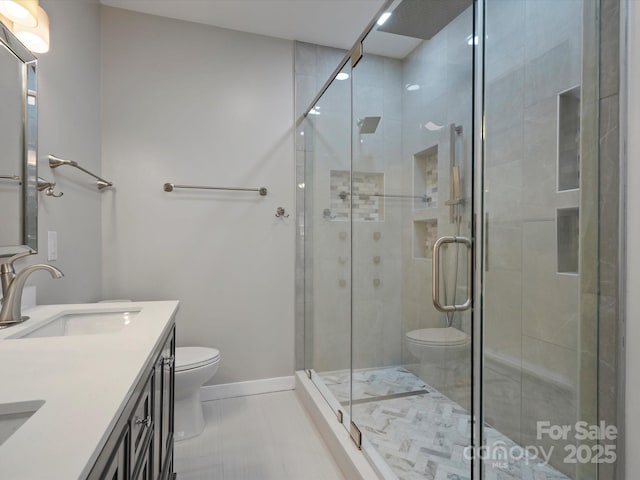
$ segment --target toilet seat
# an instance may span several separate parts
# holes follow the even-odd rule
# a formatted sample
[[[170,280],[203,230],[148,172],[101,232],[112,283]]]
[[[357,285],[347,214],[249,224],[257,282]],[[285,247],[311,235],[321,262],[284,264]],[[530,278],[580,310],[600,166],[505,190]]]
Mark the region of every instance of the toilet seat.
[[[189,370],[218,363],[220,359],[220,354],[219,350],[213,348],[199,347],[177,347],[175,355],[175,371],[178,372]]]
[[[431,346],[454,346],[463,345],[469,342],[469,336],[465,333],[453,327],[447,327],[445,328],[427,328],[410,331],[406,335],[409,340],[420,345]]]

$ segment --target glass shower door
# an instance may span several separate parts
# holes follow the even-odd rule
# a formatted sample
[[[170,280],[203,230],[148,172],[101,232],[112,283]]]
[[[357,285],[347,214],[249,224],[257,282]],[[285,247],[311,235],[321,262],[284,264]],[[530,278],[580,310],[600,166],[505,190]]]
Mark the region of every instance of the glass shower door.
[[[470,271],[472,236],[473,82],[473,54],[474,13],[472,3],[468,2],[396,2],[386,23],[375,27],[363,42],[364,55],[352,70],[352,174],[350,187],[352,230],[352,377],[351,418],[355,437],[361,436],[363,451],[382,474],[401,479],[470,478],[471,464],[460,455],[463,448],[471,444],[471,348]],[[380,45],[404,45],[385,55]],[[432,22],[435,8],[439,8],[438,22]],[[407,19],[420,19],[413,27]]]
[[[351,172],[351,144],[350,140],[351,102],[350,66],[346,65],[306,116],[304,127],[305,163],[305,241],[305,369],[311,372],[311,378],[334,411],[348,411],[350,391],[351,335],[350,307],[351,291],[351,215],[348,195]]]
[[[576,438],[575,422],[597,423],[597,378],[595,361],[597,326],[597,234],[598,212],[597,173],[598,130],[597,106],[597,3],[591,0],[485,0],[484,137],[483,181],[484,265],[482,276],[483,372],[482,395],[485,452],[484,477],[588,479],[595,478],[594,458],[572,458],[571,451],[591,444]],[[562,434],[550,433],[561,428]]]

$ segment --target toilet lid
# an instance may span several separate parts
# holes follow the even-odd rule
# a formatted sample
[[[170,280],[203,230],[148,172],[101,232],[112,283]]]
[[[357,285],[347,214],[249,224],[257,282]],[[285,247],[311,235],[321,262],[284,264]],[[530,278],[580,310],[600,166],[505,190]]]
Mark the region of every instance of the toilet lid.
[[[175,355],[175,371],[181,371],[201,367],[219,361],[220,355],[219,350],[213,348],[199,347],[177,347]]]
[[[426,345],[435,345],[446,346],[463,345],[469,341],[469,336],[463,332],[453,327],[448,327],[446,328],[428,328],[415,330],[411,331],[406,334],[409,339],[414,342]]]

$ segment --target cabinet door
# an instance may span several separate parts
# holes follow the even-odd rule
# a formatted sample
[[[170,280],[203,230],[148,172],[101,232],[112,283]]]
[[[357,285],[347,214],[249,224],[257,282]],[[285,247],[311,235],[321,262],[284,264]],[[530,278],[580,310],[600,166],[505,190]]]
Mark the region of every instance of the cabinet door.
[[[174,392],[175,370],[175,328],[167,340],[163,349],[163,357],[167,359],[164,363],[162,374],[162,404],[161,439],[162,465],[168,465],[167,459],[173,451],[174,423]]]
[[[148,443],[152,443],[149,438],[153,431],[154,420],[153,415],[153,370],[144,385],[144,387],[137,401],[130,420],[130,429],[131,435],[130,444],[131,464],[132,468],[136,468],[141,456],[145,455]]]
[[[174,422],[173,418],[174,396],[175,330],[171,331],[165,343],[156,364],[154,398],[154,408],[156,423],[154,434],[154,453],[153,466],[154,478],[168,478],[168,474],[172,473],[172,459]]]
[[[131,480],[154,480],[153,469],[153,441],[150,439],[147,443],[141,462],[135,475]]]
[[[161,353],[157,358],[154,369],[154,406],[153,404],[155,422],[153,436],[154,436],[153,447],[153,479],[160,479],[165,455],[163,453],[164,447],[162,443],[162,383],[164,372],[165,357],[164,356],[164,346]]]
[[[100,475],[101,480],[128,480],[128,428],[126,428],[117,445],[109,462],[105,468],[101,476]]]

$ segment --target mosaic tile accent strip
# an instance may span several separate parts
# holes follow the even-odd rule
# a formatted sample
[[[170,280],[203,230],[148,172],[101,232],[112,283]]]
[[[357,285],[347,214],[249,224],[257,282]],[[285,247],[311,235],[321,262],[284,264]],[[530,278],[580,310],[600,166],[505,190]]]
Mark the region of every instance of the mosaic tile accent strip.
[[[349,221],[350,210],[349,197],[348,193],[350,190],[350,182],[349,171],[330,170],[330,208],[332,217],[331,221]]]
[[[365,436],[382,456],[400,480],[470,480],[470,462],[463,457],[464,449],[470,444],[471,430],[471,420],[468,411],[428,385],[402,367],[387,367],[354,372],[354,398],[402,390],[407,391],[418,386],[426,389],[429,393],[382,400],[373,399],[369,402],[352,404],[353,418]],[[551,467],[540,463],[510,459],[500,464],[485,463],[485,479],[492,480],[571,480]],[[349,371],[323,373],[319,375],[338,400],[348,400]],[[485,433],[489,445],[501,442],[509,449],[518,445],[496,429],[486,426]]]
[[[384,221],[384,198],[375,194],[384,194],[384,173],[364,172],[353,172],[353,185],[350,185],[349,171],[330,170],[330,205],[331,213],[336,217],[332,220],[341,221],[348,221],[350,212],[349,193],[353,186],[351,199],[353,203],[353,221]]]

